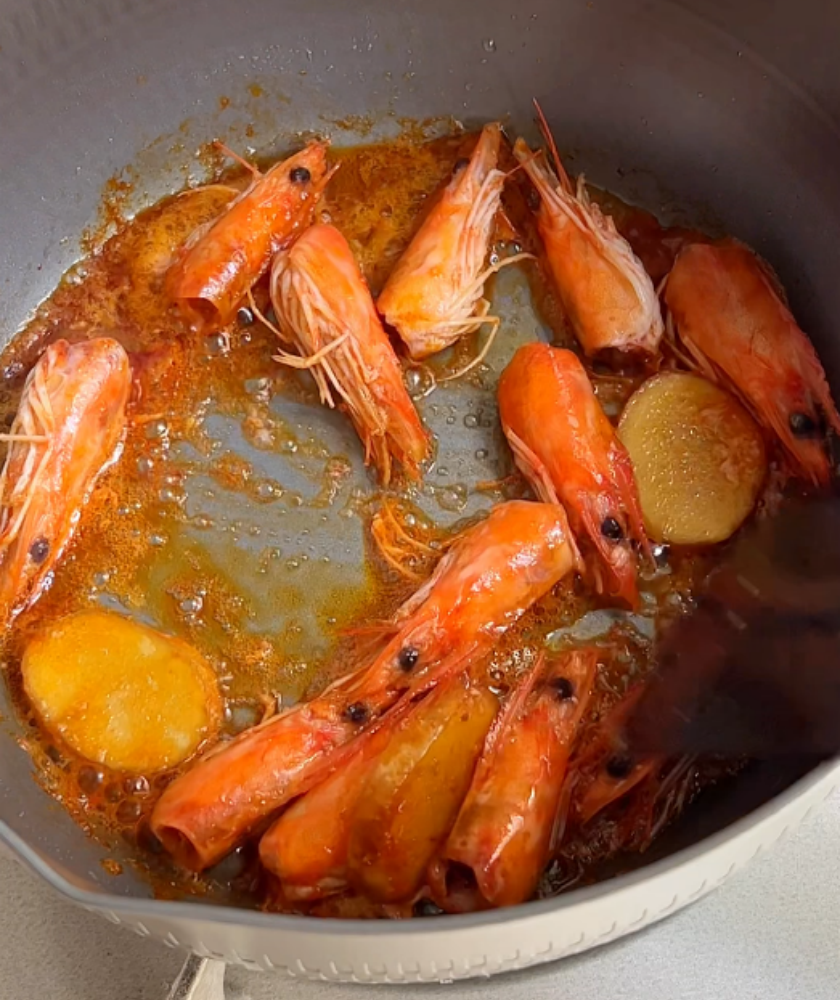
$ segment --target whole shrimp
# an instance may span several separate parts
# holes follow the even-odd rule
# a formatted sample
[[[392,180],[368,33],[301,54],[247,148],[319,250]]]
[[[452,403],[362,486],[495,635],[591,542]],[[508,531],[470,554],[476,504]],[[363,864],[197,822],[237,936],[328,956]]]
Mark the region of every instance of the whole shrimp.
[[[185,866],[198,870],[208,867],[231,850],[249,830],[331,773],[333,754],[408,693],[414,697],[490,650],[502,635],[535,602],[576,566],[579,558],[563,510],[555,505],[512,501],[497,506],[486,519],[457,537],[428,580],[396,613],[387,627],[393,636],[371,662],[334,683],[320,695],[215,748],[166,789],[152,812],[151,827],[166,848]]]
[[[537,105],[542,132],[551,151],[555,173],[547,164],[544,152],[534,153],[521,137],[515,141],[514,154],[530,178],[540,199],[536,225],[544,243],[547,266],[575,334],[588,357],[607,350],[652,355],[657,352],[664,328],[658,299],[651,279],[628,243],[618,232],[612,219],[590,200],[583,177],[579,177],[575,187],[564,169],[545,118]]]
[[[664,762],[662,756],[650,754],[635,756],[627,752],[624,735],[625,727],[644,690],[644,683],[639,683],[618,701],[593,730],[574,762],[575,782],[574,813],[581,822],[586,823],[605,808],[624,796],[662,767]]]
[[[568,760],[593,689],[598,653],[594,648],[569,652],[547,668],[542,657],[507,702],[487,738],[469,790],[453,828],[428,874],[433,897],[445,910],[460,912],[522,903],[532,896],[548,859],[566,774]]]
[[[167,274],[167,291],[196,327],[221,327],[229,321],[255,283],[268,268],[274,254],[311,221],[317,200],[337,167],[328,168],[326,159],[327,141],[311,142],[302,150],[263,173],[246,163],[254,176],[250,186],[233,200],[215,221],[199,228],[189,237]]]
[[[271,268],[270,295],[279,328],[273,327],[279,337],[296,347],[300,357],[283,352],[276,359],[294,367],[305,367],[313,374],[323,403],[334,408],[337,398],[350,417],[365,446],[365,463],[374,462],[383,485],[390,483],[393,459],[398,461],[412,480],[420,478],[420,465],[429,453],[429,439],[404,384],[399,362],[379,319],[363,276],[344,236],[332,225],[316,224],[308,229],[289,249],[278,253]]]
[[[481,352],[464,371],[481,362],[488,352],[500,320],[489,315],[490,303],[482,297],[485,281],[502,267],[530,256],[518,254],[486,266],[489,244],[506,176],[497,166],[502,135],[500,125],[493,123],[485,126],[470,159],[456,163],[452,179],[416,233],[388,279],[377,301],[378,310],[404,341],[412,358],[420,360],[442,350],[463,336],[489,324],[492,333]]]
[[[126,424],[126,408],[133,380],[127,353],[117,341],[103,337],[72,344],[64,340],[55,341],[43,353],[26,380],[18,410],[9,433],[1,437],[10,444],[0,478],[0,620],[5,623],[37,599],[48,583],[55,567],[78,525],[80,513],[101,473],[118,457]]]
[[[637,548],[648,551],[637,488],[629,456],[596,398],[586,372],[574,353],[537,342],[520,347],[502,375],[497,389],[501,423],[518,466],[542,501],[563,503],[580,544],[590,547],[589,571],[598,592],[619,598],[631,606],[637,605]]]
[[[690,244],[681,251],[665,286],[664,300],[668,310],[669,334],[677,336],[696,368],[711,379],[725,383],[747,406],[759,422],[773,432],[781,443],[793,473],[821,486],[829,481],[830,469],[825,445],[827,426],[840,434],[840,420],[821,364],[811,343],[781,297],[777,280],[766,264],[748,247],[731,239],[715,244]]]

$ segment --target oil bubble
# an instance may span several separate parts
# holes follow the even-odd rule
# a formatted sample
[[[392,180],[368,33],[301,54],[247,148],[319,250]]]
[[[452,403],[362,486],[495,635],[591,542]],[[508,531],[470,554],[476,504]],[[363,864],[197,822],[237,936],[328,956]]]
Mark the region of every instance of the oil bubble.
[[[434,374],[431,369],[424,365],[418,365],[407,370],[405,374],[405,382],[408,393],[412,399],[419,399],[424,398],[430,394],[436,387],[436,380]]]
[[[452,512],[459,512],[463,511],[467,504],[468,494],[466,487],[462,484],[455,484],[436,491],[436,499],[439,506],[443,509]]]
[[[474,414],[467,414],[464,418],[463,422],[465,427],[469,429],[476,429],[479,425],[479,419],[478,415]]]
[[[156,440],[165,437],[168,432],[168,425],[166,421],[162,419],[157,419],[148,422],[146,426],[145,435],[148,440]]]
[[[206,351],[209,357],[223,356],[229,353],[229,338],[224,332],[219,332],[207,337],[205,343]]]
[[[203,598],[199,595],[195,595],[195,596],[183,599],[179,604],[179,607],[182,612],[186,614],[197,614],[202,610],[203,604]]]
[[[278,499],[282,496],[282,488],[274,481],[266,480],[257,484],[256,493],[258,499],[266,502]]]

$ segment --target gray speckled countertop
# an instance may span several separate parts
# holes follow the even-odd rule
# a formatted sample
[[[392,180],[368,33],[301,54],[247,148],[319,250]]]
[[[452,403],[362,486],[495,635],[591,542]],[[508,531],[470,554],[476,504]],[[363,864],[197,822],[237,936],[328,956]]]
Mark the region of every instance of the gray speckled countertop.
[[[840,797],[838,793],[799,832],[706,899],[645,932],[598,951],[526,973],[444,987],[399,987],[400,998],[432,1000],[445,992],[469,1000],[544,1000],[568,997],[583,1000],[834,1000],[840,996]],[[29,1000],[40,996],[56,1000],[164,1000],[183,962],[182,956],[148,940],[143,940],[67,903],[8,858],[0,855],[0,1000]],[[351,1000],[375,991],[382,996],[389,988],[296,983],[238,969],[227,970],[227,1000],[266,1000],[294,995],[299,1000]]]

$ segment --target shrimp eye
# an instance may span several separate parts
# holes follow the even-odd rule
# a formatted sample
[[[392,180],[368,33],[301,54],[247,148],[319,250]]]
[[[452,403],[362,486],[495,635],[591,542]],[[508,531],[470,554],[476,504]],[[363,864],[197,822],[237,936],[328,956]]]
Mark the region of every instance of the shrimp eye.
[[[37,565],[42,564],[49,554],[50,548],[49,541],[43,537],[39,537],[31,545],[29,551],[29,555],[32,561]]]
[[[601,528],[601,532],[604,537],[611,541],[616,542],[623,540],[624,536],[623,530],[619,522],[614,517],[606,517],[602,523]]]
[[[606,772],[612,778],[618,780],[628,777],[634,766],[633,758],[628,754],[622,752],[611,757],[606,764]]]
[[[551,685],[556,690],[559,701],[565,701],[570,699],[574,696],[575,690],[574,684],[568,678],[562,677],[557,677],[552,680]]]
[[[401,669],[407,672],[413,669],[419,660],[420,654],[419,650],[414,647],[406,646],[401,649],[398,655],[398,662]]]
[[[457,174],[469,166],[470,161],[467,157],[463,157],[458,159],[455,163],[453,167],[453,174]]]
[[[289,176],[291,181],[294,183],[304,184],[309,182],[311,178],[311,173],[306,167],[295,167],[290,172]]]
[[[362,723],[366,721],[368,717],[368,708],[363,702],[357,702],[348,706],[345,711],[345,715],[348,720],[354,723]]]
[[[254,323],[254,312],[249,308],[243,305],[237,312],[237,319],[240,324],[244,326],[251,325]]]
[[[790,428],[795,437],[809,437],[814,435],[819,429],[817,421],[807,413],[799,412],[794,412],[790,414],[789,421]]]

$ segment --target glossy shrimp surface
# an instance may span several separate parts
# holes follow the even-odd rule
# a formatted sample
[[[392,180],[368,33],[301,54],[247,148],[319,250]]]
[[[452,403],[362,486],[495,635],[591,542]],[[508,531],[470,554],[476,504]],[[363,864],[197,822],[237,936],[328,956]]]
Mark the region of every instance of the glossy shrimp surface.
[[[612,219],[590,200],[582,176],[575,187],[563,167],[546,123],[541,117],[543,132],[553,153],[554,171],[549,167],[544,152],[534,153],[521,137],[515,141],[514,154],[532,182],[540,200],[536,223],[544,244],[546,263],[562,304],[577,338],[589,357],[608,350],[651,356],[657,352],[664,328],[659,303],[652,281],[627,241],[619,234]]]
[[[37,599],[76,529],[82,509],[100,474],[117,456],[126,425],[126,407],[133,382],[127,353],[116,341],[103,337],[72,344],[60,339],[48,347],[28,376],[16,417],[7,436],[9,449],[0,478],[0,616],[4,622]]]
[[[466,911],[522,903],[532,896],[548,859],[570,754],[593,688],[598,655],[594,648],[569,652],[547,667],[541,658],[509,700],[489,734],[468,793],[453,828],[429,873],[434,898],[447,911]]]
[[[648,549],[635,479],[629,456],[596,398],[586,372],[573,352],[536,343],[520,347],[499,380],[498,398],[501,423],[517,464],[539,497],[546,502],[563,502],[580,544],[588,549],[587,566],[599,592],[634,606],[637,602],[637,549]]]
[[[354,813],[348,848],[348,876],[356,890],[382,904],[409,900],[422,888],[429,862],[446,837],[467,791],[487,733],[498,709],[497,698],[482,684],[474,684],[466,673],[458,674],[437,687],[401,724],[367,776]]]
[[[195,327],[212,329],[228,323],[254,284],[268,268],[274,254],[310,223],[317,200],[332,174],[326,161],[327,142],[313,142],[297,153],[274,166],[264,174],[253,169],[254,177],[249,187],[232,201],[215,221],[196,230],[187,241],[168,272],[167,289],[172,299],[179,305]]]
[[[347,860],[351,833],[356,808],[365,789],[366,778],[392,738],[397,724],[411,705],[407,699],[384,717],[381,724],[368,730],[353,741],[345,759],[339,762],[332,773],[289,807],[260,839],[259,851],[261,864],[279,880],[282,893],[286,900],[316,900],[345,891],[348,886]]]
[[[497,324],[498,320],[488,316],[489,304],[482,296],[486,279],[498,266],[485,267],[495,216],[499,207],[505,176],[497,167],[502,131],[496,123],[485,126],[469,162],[457,164],[453,178],[420,227],[390,276],[378,300],[378,310],[404,341],[412,358],[419,360],[440,351],[485,323]]]
[[[271,298],[281,337],[298,351],[300,359],[284,354],[277,359],[289,364],[308,367],[318,386],[322,403],[331,407],[338,405],[347,411],[365,447],[365,460],[374,464],[384,485],[391,481],[393,462],[399,463],[411,479],[419,479],[421,465],[429,453],[429,439],[405,387],[399,363],[378,316],[366,284],[347,241],[334,226],[319,224],[310,227],[289,249],[278,254],[271,268]]]
[[[250,829],[327,775],[331,765],[330,756],[410,690],[416,694],[489,650],[525,611],[577,565],[577,554],[562,507],[511,500],[494,508],[489,517],[458,537],[427,582],[393,615],[393,637],[371,662],[338,681],[319,696],[214,749],[166,789],[152,813],[152,829],[180,863],[200,871],[227,854]]]
[[[745,245],[729,240],[716,244],[691,244],[681,251],[665,286],[664,299],[669,312],[669,322],[700,372],[733,388],[760,423],[777,435],[794,474],[821,486],[827,484],[830,472],[825,443],[827,428],[840,432],[840,419],[823,370],[812,344],[780,296],[778,284],[767,266]]]

